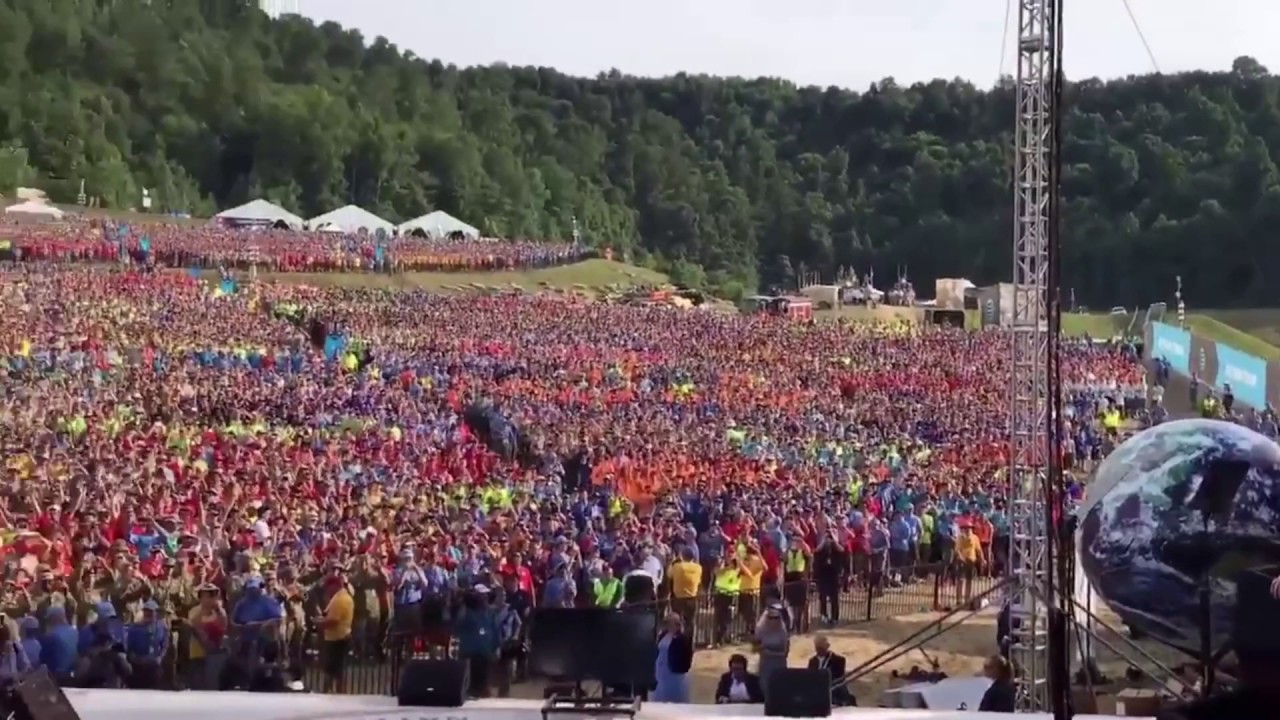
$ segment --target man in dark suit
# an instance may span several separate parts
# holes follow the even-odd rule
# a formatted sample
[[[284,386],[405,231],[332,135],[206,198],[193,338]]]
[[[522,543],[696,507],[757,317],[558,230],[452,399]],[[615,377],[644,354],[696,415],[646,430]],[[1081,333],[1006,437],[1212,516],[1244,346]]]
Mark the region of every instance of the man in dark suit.
[[[833,683],[832,696],[832,704],[836,706],[856,706],[856,700],[843,680],[846,670],[846,658],[831,651],[828,638],[821,634],[814,637],[814,646],[815,654],[808,662],[808,668],[812,670],[821,669],[828,670]]]

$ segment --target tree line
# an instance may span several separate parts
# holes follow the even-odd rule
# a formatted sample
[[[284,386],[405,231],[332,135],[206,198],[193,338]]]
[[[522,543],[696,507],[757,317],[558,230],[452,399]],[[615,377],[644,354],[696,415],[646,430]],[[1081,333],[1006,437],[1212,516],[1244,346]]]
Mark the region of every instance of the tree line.
[[[1015,93],[1008,79],[990,90],[946,79],[904,86],[887,77],[862,91],[800,86],[781,80],[691,76],[643,79],[612,72],[593,78],[570,77],[549,68],[495,66],[464,69],[402,51],[381,37],[369,42],[358,31],[294,16],[271,20],[248,0],[0,0],[0,193],[17,184],[37,184],[57,200],[73,202],[81,184],[106,207],[136,206],[145,187],[159,209],[204,215],[261,195],[308,217],[352,202],[395,221],[440,208],[500,237],[569,237],[576,217],[585,240],[669,272],[679,281],[734,296],[816,273],[830,280],[842,266],[890,279],[901,270],[924,289],[937,277],[967,277],[980,284],[1008,279],[1011,269],[1011,156]],[[1170,299],[1179,274],[1188,300],[1201,307],[1270,305],[1265,279],[1280,272],[1280,244],[1266,240],[1280,225],[1280,80],[1244,56],[1229,70],[1070,83],[1064,132],[1063,281],[1080,303],[1105,307]]]

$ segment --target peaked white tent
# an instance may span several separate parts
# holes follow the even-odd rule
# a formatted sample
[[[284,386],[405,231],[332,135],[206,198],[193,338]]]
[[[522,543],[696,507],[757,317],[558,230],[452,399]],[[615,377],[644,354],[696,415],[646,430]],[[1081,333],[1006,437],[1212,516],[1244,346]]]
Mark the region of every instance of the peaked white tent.
[[[301,229],[303,225],[302,218],[264,199],[257,199],[238,207],[229,209],[217,214],[215,218],[239,224],[254,225],[270,225],[283,224],[292,229]]]
[[[389,236],[395,229],[394,224],[356,205],[347,205],[340,208],[316,217],[309,220],[307,224],[312,230],[319,230],[343,232],[352,234],[362,231],[372,234],[381,229]]]
[[[481,235],[478,229],[455,218],[443,211],[435,211],[409,221],[398,226],[398,231],[402,236],[419,232],[433,238],[442,238],[459,232],[467,238],[477,238]]]
[[[4,208],[4,214],[33,218],[59,219],[66,215],[63,211],[40,200],[28,200]]]

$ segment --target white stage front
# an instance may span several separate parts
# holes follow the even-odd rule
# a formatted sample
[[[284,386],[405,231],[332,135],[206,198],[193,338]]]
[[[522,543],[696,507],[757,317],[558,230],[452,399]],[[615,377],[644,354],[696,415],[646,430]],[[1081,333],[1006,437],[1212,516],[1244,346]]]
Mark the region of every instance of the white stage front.
[[[180,692],[67,689],[67,695],[82,720],[542,720],[540,701],[492,700],[470,702],[460,708],[400,708],[394,698],[379,696],[332,696],[312,694],[253,694],[234,692]],[[725,719],[763,717],[762,706],[728,706],[645,703],[638,720],[683,720],[693,717]],[[1007,718],[1006,714],[948,711],[849,708],[835,710],[831,718],[842,720],[973,720]],[[1021,717],[1049,720],[1049,714],[1030,714]],[[1076,716],[1080,720],[1103,720],[1102,716]]]

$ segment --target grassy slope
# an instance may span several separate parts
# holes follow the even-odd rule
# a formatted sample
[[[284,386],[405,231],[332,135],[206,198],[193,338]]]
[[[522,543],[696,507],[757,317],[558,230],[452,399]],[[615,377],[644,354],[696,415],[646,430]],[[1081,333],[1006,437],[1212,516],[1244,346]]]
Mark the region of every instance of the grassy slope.
[[[603,259],[592,259],[566,266],[509,272],[417,272],[392,275],[363,273],[259,273],[260,279],[281,281],[319,286],[423,289],[438,292],[464,292],[476,289],[475,285],[509,288],[515,285],[529,291],[544,289],[594,291],[609,285],[629,286],[636,285],[659,285],[667,282],[666,276],[658,272]]]

